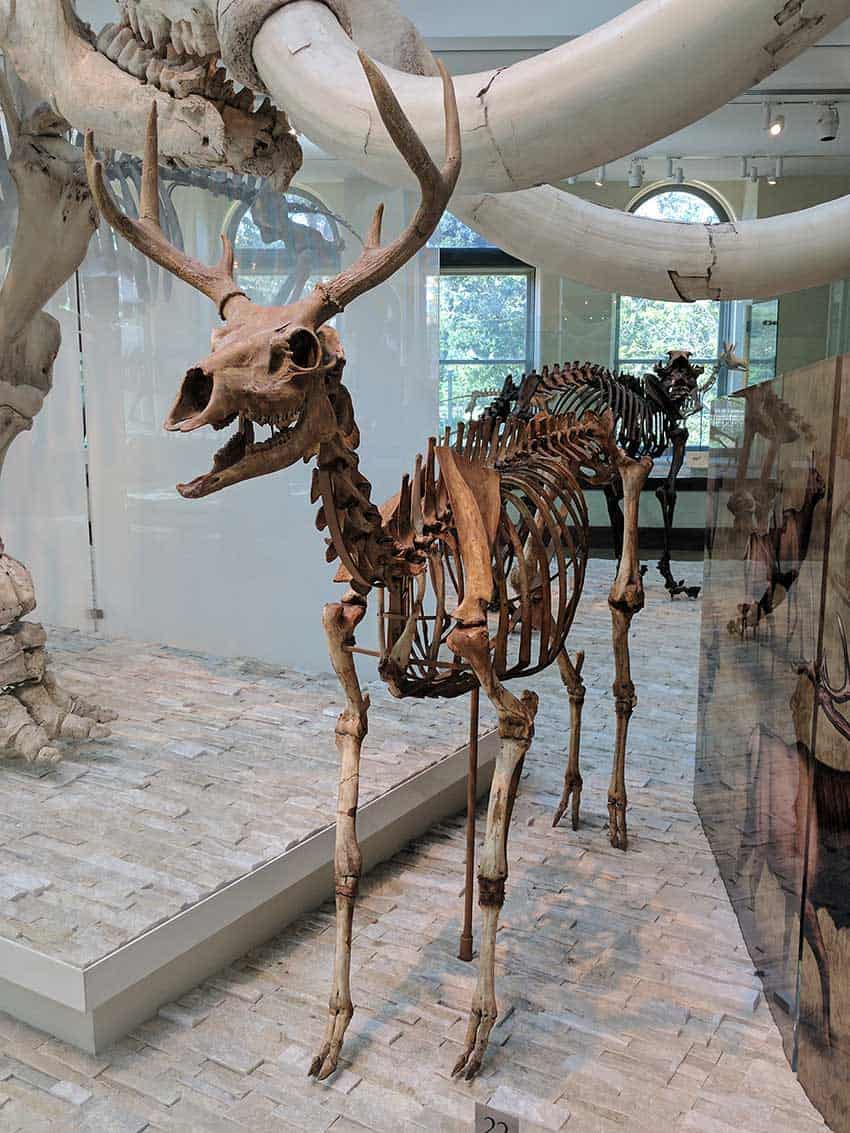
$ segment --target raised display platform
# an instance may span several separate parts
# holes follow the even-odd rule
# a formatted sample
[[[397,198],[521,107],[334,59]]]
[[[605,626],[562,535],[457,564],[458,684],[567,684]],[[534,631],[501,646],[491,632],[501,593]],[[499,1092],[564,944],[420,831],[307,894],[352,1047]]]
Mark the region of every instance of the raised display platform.
[[[177,650],[51,631],[54,665],[66,686],[121,712],[110,740],[67,748],[65,762],[52,770],[11,761],[0,764],[0,1009],[88,1051],[96,1051],[331,894],[337,764],[333,733],[341,696],[334,676],[309,676],[245,660],[226,660]],[[436,822],[465,806],[468,721],[467,699],[435,705],[393,701],[380,682],[370,685],[370,734],[364,746],[358,826],[367,870]],[[479,792],[487,790],[496,754],[496,737],[490,732],[480,741]],[[481,728],[490,728],[493,716],[485,706]]]

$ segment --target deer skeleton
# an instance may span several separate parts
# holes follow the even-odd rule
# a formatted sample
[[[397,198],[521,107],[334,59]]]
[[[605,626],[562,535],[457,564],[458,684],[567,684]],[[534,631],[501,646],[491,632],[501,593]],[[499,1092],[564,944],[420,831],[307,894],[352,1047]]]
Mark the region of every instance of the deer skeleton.
[[[342,600],[326,606],[323,618],[331,658],[346,699],[336,730],[340,762],[335,861],[337,926],[334,974],[326,1034],[309,1072],[322,1080],[334,1072],[353,1011],[349,979],[353,912],[362,865],[356,830],[361,745],[367,732],[368,700],[361,691],[354,664],[355,632],[366,613],[368,594],[376,588],[381,599],[379,671],[395,696],[453,697],[481,687],[496,709],[501,737],[478,876],[482,923],[479,975],[464,1048],[453,1072],[472,1078],[480,1067],[497,1013],[494,982],[494,943],[507,875],[507,834],[523,761],[532,738],[537,699],[533,693],[513,696],[501,682],[557,663],[571,697],[571,745],[578,751],[583,693],[580,656],[573,663],[564,645],[580,596],[588,550],[587,513],[577,476],[623,479],[626,498],[626,534],[623,558],[610,596],[616,660],[617,753],[609,803],[612,842],[626,848],[624,762],[627,728],[635,701],[627,644],[629,623],[644,599],[637,555],[637,505],[650,461],[630,459],[614,445],[611,414],[505,425],[480,420],[437,443],[433,438],[394,498],[378,510],[358,461],[359,434],[350,397],[342,381],[345,358],[338,335],[326,322],[360,295],[391,276],[428,241],[450,197],[460,169],[460,130],[452,83],[442,72],[446,126],[445,163],[438,171],[378,68],[361,52],[361,60],[382,120],[420,184],[421,201],[413,221],[395,241],[381,245],[382,206],[378,208],[362,254],[354,264],[295,303],[267,309],[249,302],[233,276],[233,253],[227,241],[219,265],[208,268],[168,245],[158,223],[156,107],[149,124],[139,220],[124,217],[111,197],[89,132],[85,154],[93,195],[103,215],[132,245],[212,299],[225,324],[213,334],[211,353],[188,371],[164,427],[178,433],[237,426],[208,472],[177,488],[186,499],[198,499],[245,480],[316,460],[311,498],[321,504],[316,525],[329,533],[327,561],[341,560],[336,580],[348,585]],[[535,584],[524,572],[523,546],[529,538],[538,545],[540,570],[552,585]],[[487,608],[495,589],[500,595],[498,625],[488,626]],[[515,561],[520,569],[519,593],[509,596],[506,577]],[[257,444],[254,424],[272,424],[272,438]]]

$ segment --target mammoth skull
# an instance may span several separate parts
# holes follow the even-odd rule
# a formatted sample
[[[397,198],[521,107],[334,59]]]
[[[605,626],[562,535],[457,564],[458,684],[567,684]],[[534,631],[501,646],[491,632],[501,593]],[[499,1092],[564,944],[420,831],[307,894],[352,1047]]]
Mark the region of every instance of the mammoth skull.
[[[301,150],[285,115],[267,99],[257,107],[253,90],[235,87],[219,64],[220,50],[211,5],[198,0],[190,5],[161,0],[156,7],[137,0],[122,0],[119,19],[96,34],[76,16],[72,0],[0,0],[0,45],[18,75],[35,98],[47,101],[74,127],[96,129],[103,145],[140,154],[144,147],[145,125],[151,106],[156,105],[160,114],[162,155],[172,163],[191,168],[213,169],[272,178],[279,189],[287,187],[301,163]],[[189,10],[181,19],[180,7]]]

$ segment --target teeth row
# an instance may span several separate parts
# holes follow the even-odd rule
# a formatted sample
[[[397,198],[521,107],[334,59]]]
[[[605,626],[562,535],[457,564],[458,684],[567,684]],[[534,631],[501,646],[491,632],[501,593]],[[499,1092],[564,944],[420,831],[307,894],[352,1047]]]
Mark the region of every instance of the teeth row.
[[[139,11],[135,0],[125,0],[123,7],[123,23],[128,23],[139,40],[159,52],[170,43],[177,54],[190,54],[199,57],[218,52],[218,44],[214,28],[201,25],[196,27],[188,20],[171,21],[163,14],[156,12],[147,13]]]
[[[293,422],[298,415],[299,411],[297,408],[287,414],[273,415],[265,415],[252,413],[251,418],[256,424],[264,426],[274,426],[278,428],[284,428]]]
[[[97,50],[112,61],[123,71],[177,98],[184,98],[194,94],[201,95],[211,100],[224,103],[246,114],[253,111],[254,93],[244,86],[238,93],[223,68],[214,68],[213,62],[215,55],[188,58],[171,43],[166,44],[164,53],[160,47],[147,47],[138,37],[130,23],[106,25],[97,39]],[[273,111],[271,100],[266,98],[255,114],[267,114]]]
[[[286,443],[291,435],[289,431],[274,434],[272,437],[261,443],[251,444],[247,446],[247,453],[254,453],[276,447]]]

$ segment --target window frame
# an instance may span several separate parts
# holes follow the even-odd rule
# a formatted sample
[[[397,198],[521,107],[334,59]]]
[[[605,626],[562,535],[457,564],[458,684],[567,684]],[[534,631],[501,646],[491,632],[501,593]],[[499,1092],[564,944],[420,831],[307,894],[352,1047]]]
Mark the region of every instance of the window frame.
[[[720,197],[705,186],[692,183],[662,182],[651,186],[637,194],[628,205],[627,211],[634,214],[644,205],[654,198],[672,193],[679,193],[695,197],[710,207],[716,216],[718,224],[731,223],[734,219],[729,208]],[[713,367],[721,354],[724,342],[735,340],[735,313],[736,305],[734,301],[724,300],[719,303],[717,354],[713,358],[692,357],[693,364]],[[617,293],[615,307],[615,324],[613,337],[615,370],[619,372],[623,365],[627,370],[645,367],[650,370],[659,359],[621,358],[621,314],[623,295]],[[713,388],[715,397],[725,396],[729,391],[729,373],[725,364],[718,368],[717,380]],[[687,444],[690,451],[703,451],[709,446],[700,444]],[[701,419],[701,414],[694,418],[695,423]]]

